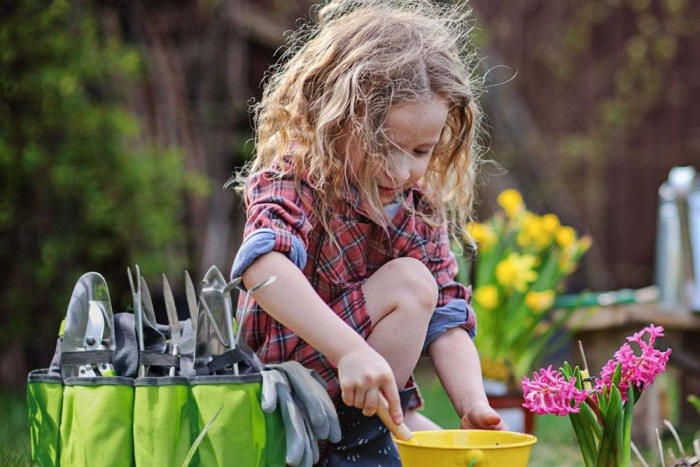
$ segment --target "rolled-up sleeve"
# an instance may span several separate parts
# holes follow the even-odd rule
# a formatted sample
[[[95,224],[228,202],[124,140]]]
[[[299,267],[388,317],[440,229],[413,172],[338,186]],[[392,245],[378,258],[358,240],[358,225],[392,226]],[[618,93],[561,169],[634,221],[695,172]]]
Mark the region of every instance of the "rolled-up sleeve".
[[[443,227],[438,233],[434,240],[436,249],[427,262],[428,266],[436,280],[438,287],[438,299],[437,306],[430,320],[423,350],[425,355],[430,344],[450,329],[460,327],[466,330],[471,337],[475,338],[477,327],[476,316],[471,305],[471,288],[460,283],[455,280],[457,272],[457,262],[449,246],[449,238],[447,229]]]
[[[301,188],[301,197],[292,176],[280,176],[275,172],[268,171],[254,174],[249,179],[246,190],[247,217],[244,232],[244,239],[235,257],[231,272],[231,279],[238,277],[260,256],[272,251],[284,253],[300,270],[305,266],[307,259],[306,252],[311,225],[305,208],[310,205],[304,198],[309,195]]]

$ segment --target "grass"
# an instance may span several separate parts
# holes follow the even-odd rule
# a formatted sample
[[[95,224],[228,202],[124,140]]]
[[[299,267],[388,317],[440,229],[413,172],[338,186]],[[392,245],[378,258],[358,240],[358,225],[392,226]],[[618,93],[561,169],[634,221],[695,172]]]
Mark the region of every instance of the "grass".
[[[8,467],[29,465],[30,457],[30,445],[26,397],[23,392],[1,392],[0,397],[0,465]]]

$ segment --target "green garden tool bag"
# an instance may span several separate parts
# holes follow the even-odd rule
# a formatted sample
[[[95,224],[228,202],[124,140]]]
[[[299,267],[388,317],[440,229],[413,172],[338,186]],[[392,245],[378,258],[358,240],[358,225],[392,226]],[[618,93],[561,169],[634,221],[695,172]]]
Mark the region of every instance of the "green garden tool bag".
[[[142,307],[141,291],[135,292],[135,313],[119,313],[113,317],[104,279],[96,273],[88,273],[78,280],[50,368],[30,371],[27,385],[28,411],[31,441],[31,466],[93,467],[97,465],[122,466],[224,466],[253,467],[285,465],[286,438],[280,410],[268,413],[261,409],[262,375],[254,357],[237,349],[220,355],[202,354],[200,361],[209,362],[223,356],[225,365],[195,368],[193,355],[175,355],[179,349],[172,342],[194,350],[194,344],[186,342],[199,320],[191,306],[191,322],[170,323],[172,329],[183,330],[176,340],[172,330],[163,330]],[[204,305],[210,316],[216,304]]]

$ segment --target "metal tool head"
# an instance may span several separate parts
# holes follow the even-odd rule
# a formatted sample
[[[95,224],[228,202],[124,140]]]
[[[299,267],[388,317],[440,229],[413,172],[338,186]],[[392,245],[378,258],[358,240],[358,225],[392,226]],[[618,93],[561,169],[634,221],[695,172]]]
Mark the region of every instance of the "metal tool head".
[[[227,332],[227,323],[226,308],[223,291],[226,285],[226,282],[223,276],[216,266],[212,266],[207,272],[201,282],[199,298],[198,322],[197,331],[198,338],[197,339],[198,345],[205,342],[210,355],[219,355],[232,345]]]
[[[115,346],[115,341],[112,306],[106,281],[103,276],[96,272],[89,272],[82,275],[75,284],[67,310],[61,350],[62,353],[101,349],[114,350]],[[63,377],[80,376],[80,365],[61,365],[61,372]],[[87,345],[88,340],[93,344]]]
[[[106,281],[103,276],[96,272],[89,272],[82,275],[75,284],[67,310],[65,328],[62,345],[66,351],[77,351],[83,349],[83,342],[88,321],[90,301],[97,301],[102,304],[110,319],[112,318],[112,308]],[[114,346],[114,331],[112,323],[105,323],[107,330],[105,338],[108,346]]]
[[[207,272],[201,282],[200,288],[196,331],[197,335],[195,353],[195,367],[200,368],[208,363],[213,357],[235,348],[235,339],[233,329],[233,306],[231,302],[230,290],[222,274],[216,266],[212,266]]]
[[[168,324],[170,329],[170,340],[173,345],[178,344],[180,341],[182,336],[179,322],[179,318],[173,293],[168,280],[165,274],[162,275],[163,281],[163,290],[166,312],[168,320]]]
[[[195,288],[190,275],[188,271],[185,271],[185,288],[189,314],[193,324],[196,324],[198,320],[198,308],[196,292]]]
[[[103,336],[105,328],[105,318],[99,302],[93,300],[89,300],[88,319],[83,341],[85,349],[92,350],[98,349],[102,346]]]
[[[143,276],[140,277],[141,301],[143,338],[144,342],[144,352],[166,353],[168,349],[168,343],[165,334],[166,331],[159,328],[156,318],[153,302],[146,282]],[[148,376],[150,369],[145,367],[145,375]]]

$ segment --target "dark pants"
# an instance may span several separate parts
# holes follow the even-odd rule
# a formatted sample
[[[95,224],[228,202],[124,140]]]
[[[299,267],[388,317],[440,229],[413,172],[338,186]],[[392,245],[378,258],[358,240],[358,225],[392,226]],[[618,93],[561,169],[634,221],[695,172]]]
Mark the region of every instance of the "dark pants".
[[[328,453],[318,465],[322,467],[362,467],[367,466],[378,467],[401,467],[401,463],[397,449],[389,431],[378,416],[367,417],[363,415],[362,410],[342,404],[338,409],[339,422],[342,430],[342,438],[340,442],[331,445]],[[415,389],[400,390],[401,402],[404,412]]]

